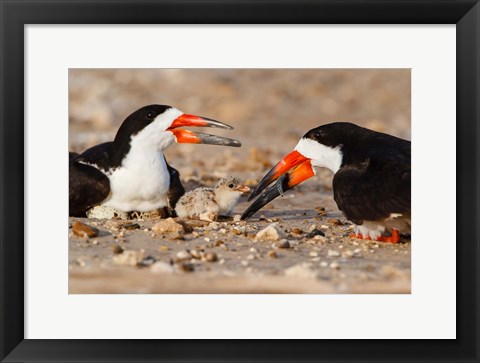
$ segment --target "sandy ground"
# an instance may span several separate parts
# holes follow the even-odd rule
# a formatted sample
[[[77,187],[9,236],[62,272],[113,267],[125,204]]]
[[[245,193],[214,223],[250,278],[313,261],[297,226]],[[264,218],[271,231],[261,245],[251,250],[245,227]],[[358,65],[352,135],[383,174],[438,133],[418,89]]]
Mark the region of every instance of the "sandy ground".
[[[232,217],[241,213],[249,204],[242,198],[231,217],[212,223],[188,220],[183,221],[187,231],[157,233],[153,227],[160,220],[152,219],[123,221],[69,218],[69,229],[76,220],[98,229],[97,237],[85,238],[69,232],[69,293],[411,293],[411,241],[406,239],[397,244],[357,240],[348,237],[351,225],[338,210],[332,196],[330,171],[322,170],[313,178],[266,206],[247,222],[237,221]],[[209,117],[231,124],[236,130],[229,131],[214,129],[199,130],[242,140],[243,148],[227,148],[203,145],[173,145],[165,152],[169,163],[178,169],[187,190],[200,186],[213,186],[222,176],[231,175],[254,187],[268,169],[293,148],[300,137],[308,130],[321,124],[336,121],[349,121],[410,140],[410,72],[406,70],[70,70],[70,150],[79,152],[100,142],[111,140],[124,118],[139,107],[153,103],[171,104],[185,112]],[[277,240],[255,239],[256,233],[273,223],[277,223],[283,235]],[[321,231],[316,237],[309,234],[314,229]]]

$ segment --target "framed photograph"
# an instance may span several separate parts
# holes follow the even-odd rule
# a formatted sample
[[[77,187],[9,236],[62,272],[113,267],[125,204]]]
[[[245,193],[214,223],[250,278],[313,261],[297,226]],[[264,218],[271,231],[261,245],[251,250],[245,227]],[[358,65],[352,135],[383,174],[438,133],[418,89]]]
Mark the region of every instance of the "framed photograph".
[[[94,1],[20,2],[2,1],[1,202],[1,360],[6,362],[27,361],[447,361],[469,362],[479,360],[478,338],[479,78],[480,6],[477,1],[399,2],[166,2]]]

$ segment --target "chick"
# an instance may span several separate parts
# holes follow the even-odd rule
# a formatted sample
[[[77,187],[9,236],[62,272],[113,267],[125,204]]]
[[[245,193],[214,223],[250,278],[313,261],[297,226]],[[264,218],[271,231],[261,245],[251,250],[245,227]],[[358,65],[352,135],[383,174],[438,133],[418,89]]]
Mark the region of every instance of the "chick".
[[[198,188],[187,193],[179,199],[176,205],[175,210],[178,216],[182,218],[196,218],[207,221],[213,221],[217,219],[219,215],[228,215],[234,208],[242,194],[249,191],[250,188],[239,183],[238,179],[229,176],[220,180],[214,188]]]

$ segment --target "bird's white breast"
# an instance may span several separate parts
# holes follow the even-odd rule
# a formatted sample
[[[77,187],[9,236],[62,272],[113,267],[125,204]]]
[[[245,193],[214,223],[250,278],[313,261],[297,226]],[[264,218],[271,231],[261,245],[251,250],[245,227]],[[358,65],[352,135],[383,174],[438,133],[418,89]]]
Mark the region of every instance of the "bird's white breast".
[[[170,184],[170,177],[163,154],[160,150],[147,144],[138,142],[146,140],[135,139],[135,135],[132,139],[130,151],[122,162],[121,166],[117,168],[108,176],[110,180],[111,193],[110,197],[102,204],[125,211],[136,211],[145,212],[164,207],[167,205],[167,194]]]

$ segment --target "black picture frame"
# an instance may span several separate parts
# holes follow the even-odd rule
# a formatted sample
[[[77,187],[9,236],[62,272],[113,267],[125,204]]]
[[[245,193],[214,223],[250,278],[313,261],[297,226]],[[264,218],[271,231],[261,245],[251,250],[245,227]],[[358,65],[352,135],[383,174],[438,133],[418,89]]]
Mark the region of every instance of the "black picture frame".
[[[0,230],[1,283],[0,304],[0,357],[4,362],[113,361],[119,362],[148,361],[256,361],[398,362],[480,362],[479,343],[479,194],[480,56],[480,6],[477,0],[402,1],[377,0],[309,1],[305,0],[257,1],[206,0],[192,1],[133,1],[83,0],[71,2],[67,0],[41,1],[0,0],[1,26],[1,64],[0,135],[1,139]],[[457,244],[457,339],[453,340],[229,340],[216,341],[200,340],[24,340],[24,177],[24,25],[29,24],[159,24],[215,24],[456,24],[457,56],[457,132],[456,136],[457,174],[457,240],[463,242]],[[436,233],[434,225],[431,233]]]

